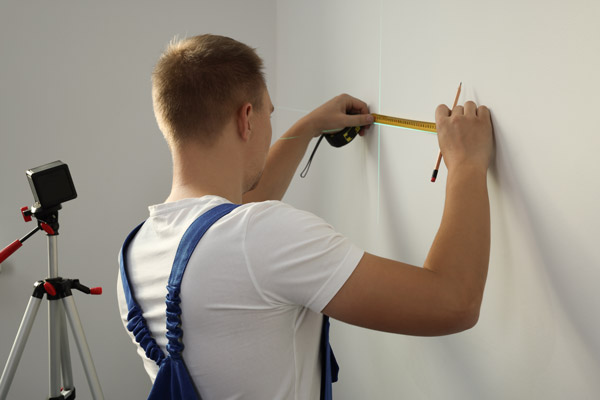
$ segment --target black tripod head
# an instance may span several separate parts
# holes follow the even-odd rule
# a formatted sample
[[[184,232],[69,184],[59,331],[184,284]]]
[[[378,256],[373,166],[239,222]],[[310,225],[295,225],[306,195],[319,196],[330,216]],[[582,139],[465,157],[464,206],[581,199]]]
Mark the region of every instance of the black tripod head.
[[[69,169],[67,165],[58,159],[57,161],[50,163],[28,170],[26,173],[34,198],[35,202],[31,209],[26,210],[22,209],[24,218],[34,216],[40,221],[49,225],[56,232],[58,232],[58,212],[62,207],[61,203],[74,199],[77,195]]]
[[[28,170],[26,173],[35,202],[31,212],[38,218],[44,213],[52,212],[53,209],[60,209],[62,203],[76,198],[77,194],[67,165],[59,160]]]
[[[4,249],[0,251],[0,263],[22,246],[22,243],[38,231],[43,229],[49,236],[57,235],[59,227],[58,218],[58,212],[62,207],[62,203],[76,198],[77,194],[67,165],[60,160],[25,171],[34,197],[35,203],[31,208],[27,207],[21,208],[21,212],[25,222],[30,222],[34,216],[38,221],[38,226],[33,230],[19,240],[16,240]]]

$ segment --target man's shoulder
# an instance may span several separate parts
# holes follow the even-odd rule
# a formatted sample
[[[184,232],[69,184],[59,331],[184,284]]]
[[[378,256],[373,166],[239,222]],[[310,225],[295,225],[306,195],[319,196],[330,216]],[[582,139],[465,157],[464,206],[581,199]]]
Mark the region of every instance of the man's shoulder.
[[[267,201],[245,204],[241,207],[242,211],[246,210],[248,212],[248,216],[253,220],[258,219],[301,219],[299,220],[308,219],[314,219],[322,221],[322,219],[309,211],[303,210],[284,202],[276,200]]]
[[[269,200],[265,201],[246,203],[241,205],[240,209],[246,209],[251,212],[255,213],[266,212],[276,212],[281,210],[290,209],[295,209],[294,207],[284,202],[277,200]]]
[[[249,203],[245,212],[241,206],[241,212],[246,215],[242,217],[245,223],[246,233],[253,237],[266,237],[270,238],[275,242],[291,240],[295,240],[300,242],[316,235],[336,235],[337,233],[331,225],[321,218],[311,212],[297,208],[284,202],[278,201],[265,201],[258,203]]]

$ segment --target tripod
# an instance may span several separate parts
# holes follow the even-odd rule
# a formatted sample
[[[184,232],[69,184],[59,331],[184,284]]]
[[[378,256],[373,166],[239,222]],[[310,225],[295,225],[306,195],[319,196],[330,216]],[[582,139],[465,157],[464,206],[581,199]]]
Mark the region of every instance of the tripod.
[[[0,263],[20,247],[24,241],[40,230],[45,230],[48,240],[48,255],[49,277],[34,283],[34,290],[26,309],[0,380],[0,400],[5,400],[43,297],[45,294],[48,301],[49,384],[49,400],[70,400],[75,398],[66,321],[67,318],[72,330],[92,395],[94,400],[104,400],[103,395],[84,332],[72,294],[72,288],[88,294],[101,294],[101,288],[89,288],[79,283],[78,279],[64,279],[58,275],[57,237],[58,233],[58,214],[61,205],[50,210],[31,211],[25,206],[21,211],[26,222],[31,220],[31,214],[38,218],[38,227],[21,239],[17,240],[0,252]]]

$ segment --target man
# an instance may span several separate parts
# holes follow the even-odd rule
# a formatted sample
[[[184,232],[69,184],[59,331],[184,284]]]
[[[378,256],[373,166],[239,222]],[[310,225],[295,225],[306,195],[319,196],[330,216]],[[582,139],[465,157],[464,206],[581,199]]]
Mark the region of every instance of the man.
[[[365,103],[348,95],[339,95],[299,120],[270,149],[272,105],[262,73],[262,61],[251,48],[234,40],[214,35],[202,35],[173,43],[160,58],[153,74],[153,98],[156,118],[173,154],[173,187],[165,203],[149,207],[151,215],[133,239],[126,255],[129,281],[153,337],[164,353],[166,347],[165,306],[166,287],[176,251],[184,233],[196,218],[219,204],[243,204],[217,221],[205,234],[191,255],[181,286],[181,326],[185,348],[182,354],[193,382],[203,399],[319,399],[321,372],[319,344],[324,315],[366,328],[412,335],[446,335],[473,327],[478,318],[489,263],[490,229],[486,176],[494,148],[489,111],[470,102],[451,110],[442,105],[436,109],[439,142],[448,171],[446,202],[442,222],[423,268],[365,253],[320,218],[280,202],[312,138],[329,129],[360,125],[366,128],[374,121]],[[159,367],[138,348],[149,376],[154,380]],[[124,320],[129,312],[119,283],[119,302]]]

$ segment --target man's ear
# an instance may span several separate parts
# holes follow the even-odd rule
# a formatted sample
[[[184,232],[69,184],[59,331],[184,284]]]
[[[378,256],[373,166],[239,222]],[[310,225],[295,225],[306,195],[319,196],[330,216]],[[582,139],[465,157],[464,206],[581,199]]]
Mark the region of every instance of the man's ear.
[[[237,121],[238,134],[243,141],[247,141],[249,140],[252,128],[252,119],[254,110],[251,103],[247,102],[242,105],[238,110]]]

